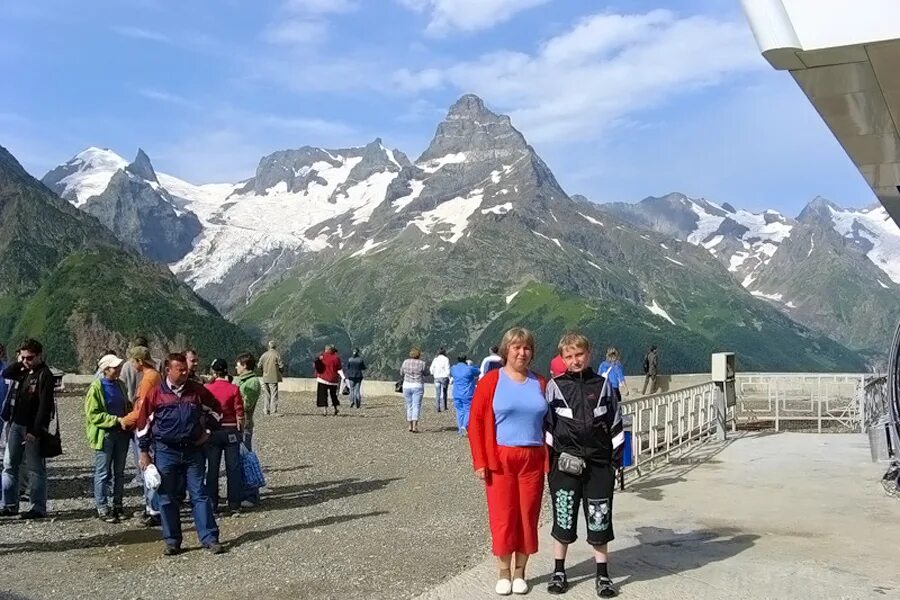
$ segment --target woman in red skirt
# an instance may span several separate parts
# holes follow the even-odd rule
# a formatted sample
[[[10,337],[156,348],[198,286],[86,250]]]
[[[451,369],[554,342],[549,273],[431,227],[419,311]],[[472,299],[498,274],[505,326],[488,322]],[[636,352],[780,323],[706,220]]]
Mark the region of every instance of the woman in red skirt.
[[[527,593],[529,588],[525,578],[525,569],[529,556],[538,551],[537,531],[547,462],[547,451],[544,442],[543,421],[548,406],[544,395],[545,379],[528,370],[534,354],[534,336],[524,328],[513,328],[506,332],[499,348],[504,367],[486,373],[477,385],[471,407],[469,438],[475,474],[485,482],[493,552],[498,557],[499,575],[495,590],[500,595]]]

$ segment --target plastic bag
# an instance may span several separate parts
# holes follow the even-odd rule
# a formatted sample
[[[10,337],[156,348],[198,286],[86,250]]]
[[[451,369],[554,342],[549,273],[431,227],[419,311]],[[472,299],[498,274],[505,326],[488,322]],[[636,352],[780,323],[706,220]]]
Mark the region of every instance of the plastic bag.
[[[241,456],[242,478],[244,485],[249,488],[260,488],[265,487],[266,483],[259,459],[255,453],[242,444],[241,447]]]
[[[150,490],[157,490],[161,484],[161,476],[157,468],[151,463],[147,468],[143,470],[143,476],[145,487]]]

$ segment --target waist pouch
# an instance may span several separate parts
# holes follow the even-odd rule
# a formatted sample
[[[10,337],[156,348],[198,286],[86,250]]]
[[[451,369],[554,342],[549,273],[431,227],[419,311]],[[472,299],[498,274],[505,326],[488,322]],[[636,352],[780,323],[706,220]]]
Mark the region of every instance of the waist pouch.
[[[557,463],[559,471],[567,474],[579,476],[583,472],[585,465],[585,461],[582,459],[566,452],[561,452],[558,458]]]

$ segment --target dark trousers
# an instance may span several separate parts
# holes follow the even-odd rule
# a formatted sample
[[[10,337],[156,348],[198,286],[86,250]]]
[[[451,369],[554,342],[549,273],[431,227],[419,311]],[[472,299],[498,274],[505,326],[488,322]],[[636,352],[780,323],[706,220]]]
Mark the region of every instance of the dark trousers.
[[[320,382],[317,382],[317,407],[322,408],[326,408],[328,405],[328,398],[330,395],[332,406],[336,407],[340,405],[337,392],[338,390],[338,384],[331,385]]]
[[[223,453],[225,460],[228,508],[239,509],[243,493],[240,450],[241,432],[235,427],[219,429],[213,432],[207,444],[207,457],[208,461],[206,479],[207,494],[215,512],[219,508],[219,472]]]
[[[180,503],[177,495],[186,488],[190,495],[194,522],[201,544],[206,545],[219,541],[219,533],[212,506],[207,494],[205,482],[206,458],[205,448],[201,446],[175,447],[160,442],[155,444],[154,460],[161,477],[161,484],[159,488],[159,502],[163,537],[167,545],[180,546],[183,539],[179,513]]]

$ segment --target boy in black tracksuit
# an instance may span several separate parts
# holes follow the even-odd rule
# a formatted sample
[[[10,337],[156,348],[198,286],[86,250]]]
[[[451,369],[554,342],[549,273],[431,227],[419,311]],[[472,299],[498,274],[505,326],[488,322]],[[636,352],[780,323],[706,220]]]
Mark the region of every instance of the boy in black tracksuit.
[[[560,340],[559,349],[568,371],[552,380],[546,386],[546,397],[550,407],[545,420],[548,442],[551,447],[551,468],[548,480],[553,507],[554,569],[548,588],[548,593],[561,594],[569,589],[564,566],[568,545],[577,539],[578,504],[582,502],[587,528],[587,541],[594,547],[597,569],[596,590],[599,597],[612,597],[618,594],[607,572],[607,543],[613,540],[612,503],[616,468],[621,462],[624,438],[617,394],[602,376],[590,369],[591,358],[590,344],[586,337],[578,334],[568,334]],[[581,474],[573,474],[580,467]]]

